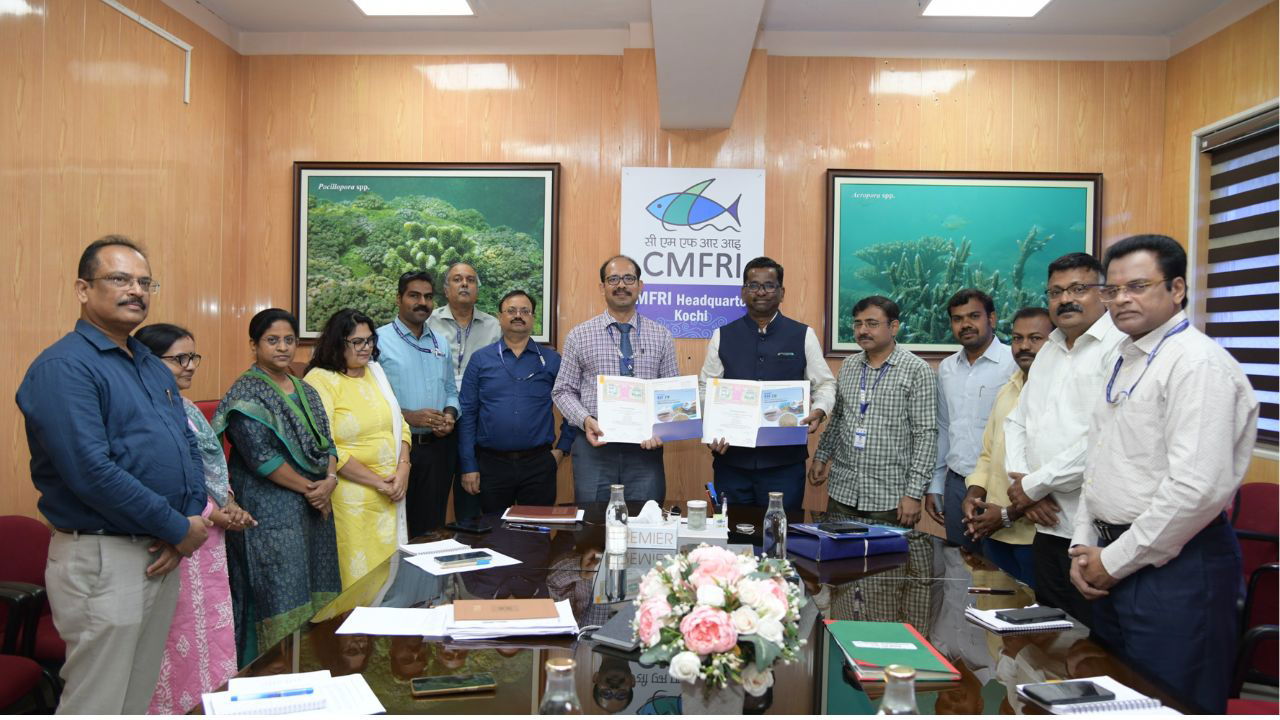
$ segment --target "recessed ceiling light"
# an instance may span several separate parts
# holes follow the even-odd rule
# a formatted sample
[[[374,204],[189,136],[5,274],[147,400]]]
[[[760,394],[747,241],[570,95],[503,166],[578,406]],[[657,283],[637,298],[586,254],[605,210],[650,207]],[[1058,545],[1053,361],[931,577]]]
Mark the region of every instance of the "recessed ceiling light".
[[[925,6],[921,15],[936,17],[1019,17],[1023,18],[1035,16],[1051,0],[920,0]]]
[[[467,0],[352,0],[359,9],[367,16],[470,16],[475,14]]]

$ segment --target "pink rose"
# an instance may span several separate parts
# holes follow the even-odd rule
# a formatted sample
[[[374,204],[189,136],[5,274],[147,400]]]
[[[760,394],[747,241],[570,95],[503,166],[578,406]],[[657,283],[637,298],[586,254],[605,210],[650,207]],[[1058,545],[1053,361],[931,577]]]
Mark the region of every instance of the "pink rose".
[[[690,563],[695,565],[690,581],[696,589],[714,582],[723,586],[732,586],[742,576],[737,556],[724,548],[716,546],[702,546],[690,552],[688,556]]]
[[[652,647],[660,640],[660,631],[663,626],[663,620],[672,612],[669,605],[663,598],[652,598],[642,603],[637,614],[636,625],[637,636],[646,647]]]
[[[680,630],[684,638],[685,645],[692,651],[702,655],[728,651],[736,645],[737,635],[730,615],[722,610],[705,606],[700,606],[684,617],[680,624]]]

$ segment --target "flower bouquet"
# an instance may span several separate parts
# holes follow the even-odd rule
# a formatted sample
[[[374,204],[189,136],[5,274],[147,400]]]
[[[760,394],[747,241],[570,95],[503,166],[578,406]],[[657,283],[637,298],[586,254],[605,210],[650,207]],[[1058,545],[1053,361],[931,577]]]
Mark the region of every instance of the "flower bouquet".
[[[783,579],[792,573],[787,560],[735,554],[722,547],[702,545],[691,551],[664,557],[642,578],[636,603],[638,608],[634,626],[643,651],[640,661],[645,664],[666,663],[673,678],[689,684],[703,683],[707,688],[741,687],[753,696],[761,696],[773,685],[772,665],[795,661],[805,640],[799,639],[798,621],[803,599],[799,588]]]

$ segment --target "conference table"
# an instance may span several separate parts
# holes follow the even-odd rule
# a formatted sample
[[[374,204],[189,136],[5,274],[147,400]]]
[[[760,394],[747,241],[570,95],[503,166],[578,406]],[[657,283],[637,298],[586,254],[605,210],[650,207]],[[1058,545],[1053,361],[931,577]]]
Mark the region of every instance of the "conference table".
[[[615,568],[604,554],[604,505],[584,505],[584,521],[547,532],[513,529],[493,515],[481,519],[494,530],[480,535],[440,532],[424,540],[452,538],[475,548],[491,548],[521,561],[516,565],[436,577],[407,561],[400,550],[340,595],[313,618],[241,670],[242,677],[328,669],[334,676],[361,672],[389,714],[536,714],[545,683],[544,663],[553,656],[576,659],[576,685],[584,713],[678,714],[681,688],[662,667],[641,665],[638,652],[624,652],[591,641],[590,634],[459,642],[410,637],[334,634],[355,607],[434,607],[468,598],[548,598],[569,601],[580,628],[602,625],[634,597],[641,573],[667,550],[632,549]],[[1090,640],[1083,625],[1067,632],[998,636],[964,620],[965,607],[987,609],[1025,606],[1034,602],[1032,591],[984,560],[927,535],[928,552],[817,562],[791,555],[808,601],[801,619],[801,637],[806,639],[799,662],[775,667],[775,685],[762,697],[745,696],[745,714],[872,714],[879,701],[859,687],[824,627],[825,620],[909,621],[960,671],[960,682],[929,688],[917,685],[917,701],[922,714],[1034,714],[1038,708],[1017,698],[1016,684],[1106,675],[1183,712],[1193,711],[1137,669]],[[497,681],[495,691],[435,698],[413,698],[409,681],[418,676],[491,673]],[[729,546],[760,553],[763,507],[729,506]],[[821,520],[808,511],[788,513],[790,523]],[[971,586],[1013,591],[1012,595],[969,593]],[[739,522],[755,526],[752,535],[734,531]]]

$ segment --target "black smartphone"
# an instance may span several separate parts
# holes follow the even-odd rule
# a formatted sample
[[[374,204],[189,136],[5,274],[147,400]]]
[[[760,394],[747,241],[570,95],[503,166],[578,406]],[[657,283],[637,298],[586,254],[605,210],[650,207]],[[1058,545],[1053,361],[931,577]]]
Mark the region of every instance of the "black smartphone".
[[[866,534],[868,530],[867,526],[861,524],[850,522],[823,522],[816,525],[817,529],[824,532],[839,534]]]
[[[1065,619],[1066,613],[1060,609],[1049,607],[1031,607],[996,611],[995,618],[1013,624],[1023,624],[1052,621]]]
[[[439,556],[435,558],[436,562],[442,567],[446,568],[474,564],[481,564],[480,561],[493,558],[488,552],[480,551],[469,552]]]
[[[411,694],[415,697],[427,697],[440,695],[475,692],[495,689],[496,685],[493,675],[489,673],[476,673],[478,674],[418,677],[411,680]]]
[[[1024,686],[1021,691],[1030,698],[1043,705],[1050,706],[1109,701],[1115,698],[1114,693],[1101,687],[1090,681],[1080,680],[1052,683],[1040,683]]]
[[[485,525],[476,520],[468,520],[464,521],[456,521],[445,524],[446,529],[456,532],[472,534],[484,534],[492,531],[492,526]]]

